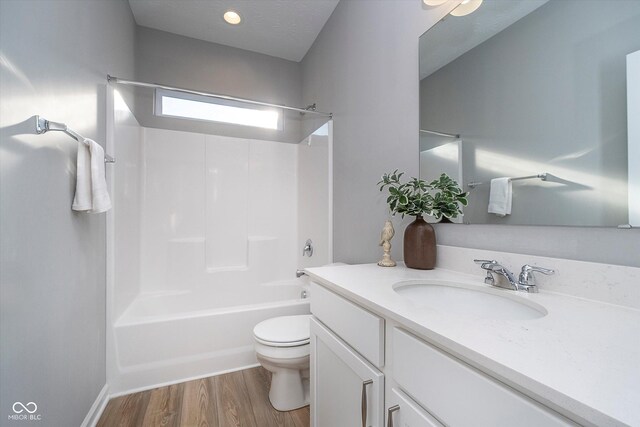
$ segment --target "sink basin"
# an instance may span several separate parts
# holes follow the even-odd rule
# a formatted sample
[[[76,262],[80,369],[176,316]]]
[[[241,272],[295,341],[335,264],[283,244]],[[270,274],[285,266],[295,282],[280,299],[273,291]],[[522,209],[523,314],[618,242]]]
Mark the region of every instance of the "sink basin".
[[[411,302],[414,306],[429,308],[455,315],[461,315],[477,317],[488,319],[513,320],[522,320],[539,318],[544,316],[548,313],[544,307],[516,295],[507,294],[514,291],[493,289],[472,285],[442,282],[413,282],[396,283],[393,287],[394,291]]]

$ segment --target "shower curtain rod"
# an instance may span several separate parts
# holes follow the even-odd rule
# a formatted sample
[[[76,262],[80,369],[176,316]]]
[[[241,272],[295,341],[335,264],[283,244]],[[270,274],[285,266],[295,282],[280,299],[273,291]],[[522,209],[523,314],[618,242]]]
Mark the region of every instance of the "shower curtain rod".
[[[206,92],[174,87],[158,84],[141,82],[123,79],[115,76],[107,75],[108,82],[118,84],[167,90],[204,96],[256,105],[271,107],[274,107],[286,110],[295,111],[305,114],[310,113],[332,118],[332,113],[327,113],[316,111],[313,109],[309,109],[299,108],[253,100]],[[315,108],[315,104],[314,104],[308,108]]]
[[[419,132],[431,134],[448,137],[459,139],[461,135],[457,134],[452,134],[441,132],[423,129],[419,129]]]

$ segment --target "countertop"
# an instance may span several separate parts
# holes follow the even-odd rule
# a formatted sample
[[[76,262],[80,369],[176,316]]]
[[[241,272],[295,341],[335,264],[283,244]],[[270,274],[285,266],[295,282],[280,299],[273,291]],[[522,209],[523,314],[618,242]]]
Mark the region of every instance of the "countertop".
[[[372,264],[310,268],[306,270],[312,280],[382,316],[391,319],[437,346],[538,401],[582,424],[599,426],[640,425],[640,310],[542,290],[536,295],[518,291],[516,296],[541,305],[548,311],[547,316],[526,320],[495,320],[456,315],[419,305],[393,291],[393,285],[399,282],[415,280],[451,282],[497,289],[483,283],[478,277],[449,270],[437,269],[428,271],[409,269],[401,265],[393,268],[385,268]],[[505,289],[500,292],[516,293]]]

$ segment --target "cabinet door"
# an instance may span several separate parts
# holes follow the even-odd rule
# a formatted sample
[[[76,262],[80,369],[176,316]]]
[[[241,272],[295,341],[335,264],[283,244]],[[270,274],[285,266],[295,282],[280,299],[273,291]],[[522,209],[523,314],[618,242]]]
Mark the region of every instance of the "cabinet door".
[[[391,396],[389,396],[387,422],[387,427],[444,427],[432,415],[427,412],[409,397],[402,392],[394,388],[391,392]]]
[[[311,422],[313,427],[383,427],[383,395],[384,391],[383,374],[313,317],[311,322]]]

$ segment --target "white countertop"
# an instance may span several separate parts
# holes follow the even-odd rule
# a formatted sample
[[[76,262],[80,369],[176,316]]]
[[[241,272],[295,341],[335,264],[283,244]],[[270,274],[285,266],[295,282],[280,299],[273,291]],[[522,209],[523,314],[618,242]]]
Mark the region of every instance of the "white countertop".
[[[306,269],[312,280],[383,316],[393,320],[420,336],[542,403],[585,425],[610,426],[626,425],[640,426],[640,310],[541,290],[537,295],[518,291],[517,296],[542,305],[549,313],[544,317],[527,320],[495,320],[448,314],[447,312],[418,306],[394,291],[392,287],[395,283],[410,280],[437,280],[489,287],[475,276],[442,269],[428,271],[409,269],[400,265],[394,268],[382,268],[373,263],[363,265],[331,266]],[[507,293],[516,293],[510,290],[502,290]]]

